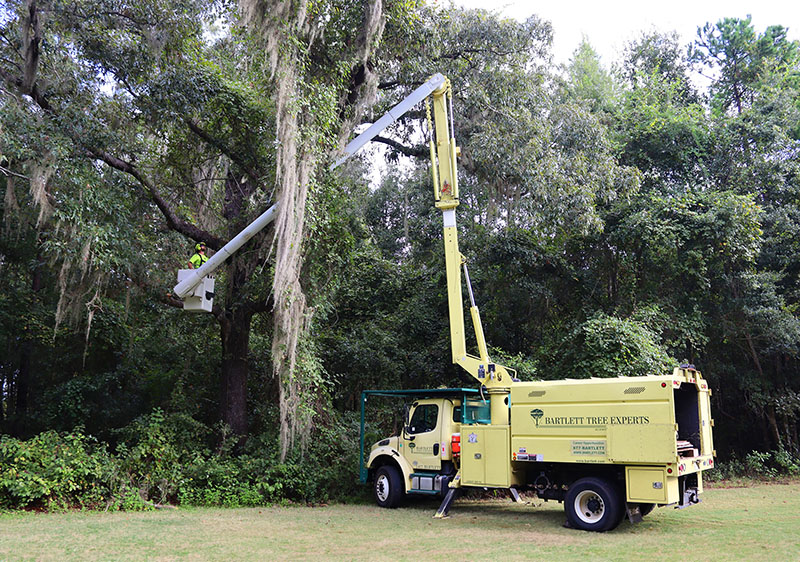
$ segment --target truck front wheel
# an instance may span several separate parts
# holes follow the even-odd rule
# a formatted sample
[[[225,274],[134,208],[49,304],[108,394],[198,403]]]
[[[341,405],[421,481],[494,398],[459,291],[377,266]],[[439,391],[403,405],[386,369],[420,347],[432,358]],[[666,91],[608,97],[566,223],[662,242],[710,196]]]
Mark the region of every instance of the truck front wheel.
[[[404,492],[401,475],[398,469],[391,465],[383,465],[377,472],[374,484],[374,496],[378,506],[386,508],[394,508],[400,506]]]
[[[602,478],[588,477],[577,480],[569,487],[565,501],[565,509],[568,522],[572,527],[584,530],[601,532],[613,529],[620,523],[625,511],[621,495],[616,486]]]

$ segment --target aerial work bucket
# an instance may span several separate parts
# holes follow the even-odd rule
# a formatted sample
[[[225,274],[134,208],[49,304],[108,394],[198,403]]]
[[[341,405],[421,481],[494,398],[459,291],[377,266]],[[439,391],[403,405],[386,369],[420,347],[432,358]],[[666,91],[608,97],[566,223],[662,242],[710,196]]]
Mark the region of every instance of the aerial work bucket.
[[[195,285],[192,291],[183,298],[183,308],[188,311],[211,312],[212,310],[214,294],[214,278],[209,276],[205,276]],[[179,284],[184,280],[197,271],[192,269],[180,269],[178,272],[178,282]]]

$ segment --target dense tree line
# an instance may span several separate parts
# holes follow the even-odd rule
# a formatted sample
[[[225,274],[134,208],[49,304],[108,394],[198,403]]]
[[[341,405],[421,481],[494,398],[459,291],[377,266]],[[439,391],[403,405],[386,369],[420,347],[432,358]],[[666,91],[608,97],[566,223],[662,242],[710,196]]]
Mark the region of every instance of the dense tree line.
[[[462,147],[460,229],[489,343],[525,380],[664,373],[680,362],[694,363],[711,381],[718,451],[723,460],[755,450],[799,455],[800,385],[798,367],[800,276],[800,47],[780,24],[758,31],[747,17],[704,24],[692,45],[681,45],[675,34],[643,33],[609,70],[585,40],[562,69],[551,62],[551,25],[535,16],[521,23],[480,10],[433,7],[416,0],[228,3],[97,0],[14,0],[0,10],[0,172],[5,180],[0,247],[0,432],[25,439],[49,430],[85,432],[114,447],[140,447],[132,430],[160,419],[186,448],[298,462],[315,441],[341,438],[362,389],[473,385],[450,364],[440,218],[431,201],[424,108],[409,114],[377,140],[386,157],[368,153],[332,174],[327,169],[355,124],[381,114],[436,71],[448,75],[454,86],[456,135]],[[210,316],[186,315],[169,290],[197,240],[217,249],[274,201],[284,202],[284,218],[248,243],[218,275],[214,311]],[[385,173],[378,186],[369,187],[377,159]]]

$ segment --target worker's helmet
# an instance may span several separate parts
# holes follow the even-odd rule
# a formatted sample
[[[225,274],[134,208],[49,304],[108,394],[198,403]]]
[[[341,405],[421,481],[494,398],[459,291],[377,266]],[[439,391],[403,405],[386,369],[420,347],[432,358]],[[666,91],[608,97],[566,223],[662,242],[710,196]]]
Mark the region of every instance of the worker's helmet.
[[[195,248],[198,253],[201,249],[205,249],[206,248],[206,244],[203,242],[199,242],[201,243],[196,244]]]

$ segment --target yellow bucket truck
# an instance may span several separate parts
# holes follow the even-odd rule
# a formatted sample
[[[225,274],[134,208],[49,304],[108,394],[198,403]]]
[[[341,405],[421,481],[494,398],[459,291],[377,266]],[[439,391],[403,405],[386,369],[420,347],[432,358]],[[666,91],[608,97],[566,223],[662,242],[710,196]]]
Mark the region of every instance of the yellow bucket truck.
[[[438,73],[345,148],[349,155],[423,98],[428,112],[435,206],[442,211],[452,353],[452,360],[476,379],[479,389],[441,389],[406,391],[365,391],[362,397],[362,463],[367,455],[364,449],[364,408],[369,395],[405,397],[411,400],[401,434],[373,444],[361,472],[362,481],[372,481],[377,504],[389,508],[398,506],[407,494],[440,495],[444,498],[436,516],[445,517],[458,491],[467,487],[506,489],[518,500],[517,490],[529,490],[544,499],[564,502],[569,527],[601,532],[615,528],[626,515],[635,523],[656,506],[688,507],[701,501],[703,471],[714,467],[714,455],[708,384],[692,365],[681,365],[668,374],[637,377],[521,382],[514,371],[490,359],[464,259],[458,248],[456,209],[459,203],[456,159],[459,153],[452,125],[452,93],[449,81]],[[461,271],[463,267],[478,355],[466,351]]]
[[[569,527],[600,532],[615,528],[627,516],[635,523],[657,506],[687,507],[700,501],[703,471],[714,467],[708,385],[697,370],[685,367],[675,369],[671,375],[601,379],[525,382],[509,379],[506,389],[483,398],[477,389],[443,389],[396,391],[364,391],[362,398],[362,424],[367,399],[373,395],[403,397],[413,399],[401,434],[375,442],[361,471],[362,481],[372,481],[377,505],[390,508],[400,506],[406,494],[441,495],[444,499],[436,517],[445,517],[458,490],[469,487],[508,489],[516,500],[518,490],[527,490],[544,499],[564,502]],[[500,401],[499,412],[492,412],[490,400]]]

